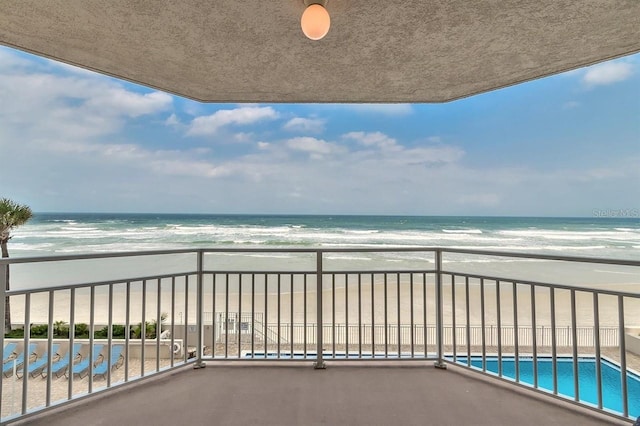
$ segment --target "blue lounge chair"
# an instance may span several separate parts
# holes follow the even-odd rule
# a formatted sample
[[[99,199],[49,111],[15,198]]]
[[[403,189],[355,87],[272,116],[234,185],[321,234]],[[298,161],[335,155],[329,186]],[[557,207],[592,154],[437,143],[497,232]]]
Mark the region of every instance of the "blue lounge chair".
[[[69,365],[69,351],[65,355],[61,356],[57,361],[52,364],[51,371],[57,378],[63,375],[66,371]],[[82,347],[82,343],[75,343],[71,352],[73,359],[81,358],[80,351]],[[42,377],[46,377],[48,373],[46,364],[41,373]]]
[[[48,363],[49,355],[47,351],[45,351],[42,356],[33,362],[29,364],[28,368],[28,372],[29,376],[33,378],[41,370],[46,367]],[[54,355],[57,354],[60,345],[56,343],[52,345],[52,352]],[[25,371],[21,368],[16,371],[16,376],[20,379],[23,375]]]
[[[69,370],[64,374],[68,377],[78,375],[81,379],[87,376],[89,373],[90,364],[95,365],[100,357],[102,357],[101,353],[104,345],[100,344],[94,344],[93,358],[90,361],[87,357],[77,364],[71,366],[71,374],[67,375]]]
[[[19,353],[16,357],[5,364],[3,364],[3,375],[6,377],[10,377],[13,373],[14,366],[19,367],[23,365],[25,356],[25,350]],[[37,345],[34,343],[30,343],[27,353],[29,357],[34,354],[36,350]]]
[[[123,351],[125,346],[121,345],[116,345],[111,348],[111,361],[110,366],[106,359],[96,366],[93,371],[94,373],[94,378],[100,375],[105,379],[108,371],[114,368],[119,368],[122,364],[124,360]]]
[[[12,342],[6,344],[3,350],[3,364],[9,361],[9,358],[12,357],[15,353],[16,348],[18,343]]]

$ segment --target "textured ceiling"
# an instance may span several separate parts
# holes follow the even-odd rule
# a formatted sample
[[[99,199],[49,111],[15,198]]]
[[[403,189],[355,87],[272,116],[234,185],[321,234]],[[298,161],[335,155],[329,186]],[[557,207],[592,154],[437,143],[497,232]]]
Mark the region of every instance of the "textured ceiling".
[[[298,23],[304,8],[303,0],[129,0],[3,0],[0,4],[0,43],[159,89],[205,102],[442,102],[460,98],[640,51],[640,0],[328,0],[327,6],[333,23],[325,39],[315,42],[304,38]]]

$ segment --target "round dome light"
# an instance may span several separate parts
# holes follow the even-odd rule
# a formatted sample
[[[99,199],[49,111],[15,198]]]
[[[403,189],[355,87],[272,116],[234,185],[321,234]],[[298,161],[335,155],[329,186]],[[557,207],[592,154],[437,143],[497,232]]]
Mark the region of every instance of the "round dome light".
[[[330,17],[328,12],[321,4],[310,4],[305,10],[301,18],[301,27],[304,34],[311,40],[319,40],[326,36],[330,27]]]

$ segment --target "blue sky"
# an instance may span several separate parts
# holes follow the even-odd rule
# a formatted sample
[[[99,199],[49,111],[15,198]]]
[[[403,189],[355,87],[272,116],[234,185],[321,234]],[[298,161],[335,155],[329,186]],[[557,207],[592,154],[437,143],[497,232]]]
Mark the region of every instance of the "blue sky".
[[[595,210],[640,209],[640,54],[444,104],[353,105],[293,104],[202,104],[6,48],[0,46],[0,195],[31,206],[35,211],[235,213],[471,215],[593,216]]]

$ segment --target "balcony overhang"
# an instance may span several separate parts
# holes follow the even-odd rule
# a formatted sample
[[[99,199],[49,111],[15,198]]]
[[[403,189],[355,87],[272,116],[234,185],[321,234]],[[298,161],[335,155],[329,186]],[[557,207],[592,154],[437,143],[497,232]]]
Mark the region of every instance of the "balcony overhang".
[[[59,0],[13,0],[0,2],[0,43],[8,46],[204,102],[444,102],[538,78],[640,51],[640,2],[633,0],[538,1],[384,0],[353,1],[330,0],[327,5],[332,21],[330,33],[321,41],[310,41],[302,34],[299,21],[305,5],[302,0],[275,1],[199,0],[141,2],[137,1]]]

